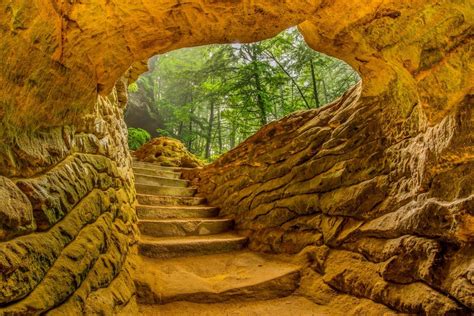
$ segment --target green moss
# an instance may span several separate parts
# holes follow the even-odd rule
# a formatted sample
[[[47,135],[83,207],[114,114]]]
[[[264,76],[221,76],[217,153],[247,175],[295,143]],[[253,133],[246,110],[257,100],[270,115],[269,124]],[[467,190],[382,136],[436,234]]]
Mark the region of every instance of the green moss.
[[[128,131],[128,140],[129,148],[132,150],[136,150],[144,144],[151,139],[151,135],[146,131],[142,129],[138,128],[129,128]]]

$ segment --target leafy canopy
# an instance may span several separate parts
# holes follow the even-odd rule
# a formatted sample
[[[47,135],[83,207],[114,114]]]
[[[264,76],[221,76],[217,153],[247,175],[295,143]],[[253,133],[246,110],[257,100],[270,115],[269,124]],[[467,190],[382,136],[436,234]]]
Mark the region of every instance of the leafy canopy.
[[[162,135],[174,137],[185,143],[190,151],[207,159],[212,159],[231,149],[257,131],[263,125],[296,111],[319,107],[336,99],[359,80],[357,73],[344,62],[314,51],[308,47],[296,29],[290,29],[272,39],[250,44],[214,45],[180,50],[152,58],[149,63],[150,71],[140,77],[135,86],[130,87],[129,94],[143,94],[165,123],[165,127],[157,131]]]

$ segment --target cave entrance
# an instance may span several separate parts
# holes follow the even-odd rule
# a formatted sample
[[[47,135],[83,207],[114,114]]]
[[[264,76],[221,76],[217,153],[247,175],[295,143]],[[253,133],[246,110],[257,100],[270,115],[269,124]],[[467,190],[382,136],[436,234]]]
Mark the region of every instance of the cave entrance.
[[[296,28],[290,28],[271,39],[249,44],[238,43],[187,48],[152,57],[148,60],[149,71],[141,75],[138,80],[129,86],[129,103],[126,115],[126,122],[129,128],[129,148],[135,150],[152,137],[166,136],[178,139],[193,153],[202,159],[210,162],[231,149],[255,133],[263,126],[296,111],[318,108],[335,100],[360,80],[359,75],[345,62],[314,51],[306,43]]]

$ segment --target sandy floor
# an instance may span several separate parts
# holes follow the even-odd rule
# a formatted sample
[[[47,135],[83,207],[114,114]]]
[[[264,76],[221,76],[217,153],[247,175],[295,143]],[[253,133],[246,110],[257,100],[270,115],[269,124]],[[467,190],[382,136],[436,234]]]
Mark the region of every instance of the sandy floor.
[[[189,315],[210,316],[267,316],[299,316],[322,315],[335,315],[325,306],[317,305],[302,297],[294,296],[284,298],[262,301],[255,301],[231,303],[205,304],[201,304],[185,302],[177,302],[164,305],[141,305],[140,308],[141,313],[146,316],[185,316]]]

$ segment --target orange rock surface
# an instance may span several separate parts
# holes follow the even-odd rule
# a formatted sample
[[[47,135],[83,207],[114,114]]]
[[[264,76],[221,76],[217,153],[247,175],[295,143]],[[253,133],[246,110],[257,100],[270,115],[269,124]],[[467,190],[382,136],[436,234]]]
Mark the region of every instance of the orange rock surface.
[[[131,173],[131,158],[127,150],[123,112],[126,100],[126,78],[140,72],[143,59],[178,48],[216,43],[248,42],[269,38],[288,27],[297,25],[311,48],[345,60],[360,73],[364,81],[335,103],[320,110],[298,113],[264,127],[261,131],[199,174],[190,174],[210,202],[222,207],[224,214],[235,219],[239,228],[250,237],[252,249],[280,253],[299,254],[308,261],[300,291],[313,300],[329,306],[341,296],[365,298],[399,312],[437,314],[466,314],[474,310],[474,235],[473,220],[474,204],[473,29],[474,11],[470,0],[373,0],[354,2],[343,0],[261,0],[209,1],[199,0],[85,1],[0,0],[0,198],[4,199],[0,213],[0,314],[57,313],[69,314],[93,313],[130,315],[137,312],[131,257],[136,239],[135,193]]]
[[[200,167],[204,165],[204,163],[186,149],[183,143],[175,139],[167,137],[159,137],[151,140],[138,149],[134,154],[138,161],[148,162],[163,166],[191,168]]]

